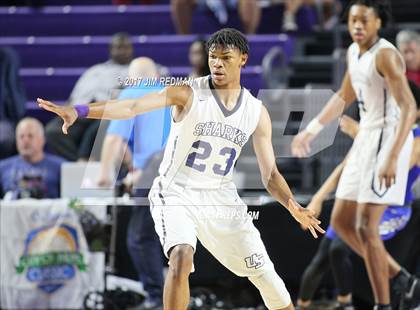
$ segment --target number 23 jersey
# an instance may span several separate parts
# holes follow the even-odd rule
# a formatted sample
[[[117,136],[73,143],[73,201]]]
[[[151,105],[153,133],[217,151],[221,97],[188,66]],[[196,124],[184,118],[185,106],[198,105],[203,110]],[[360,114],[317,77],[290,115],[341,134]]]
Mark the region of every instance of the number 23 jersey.
[[[191,85],[193,92],[193,100],[190,109],[183,119],[176,122],[171,118],[171,129],[162,162],[159,169],[159,175],[156,181],[162,189],[174,185],[194,189],[215,189],[227,187],[234,187],[232,179],[233,170],[242,148],[256,129],[260,116],[262,103],[247,90],[242,87],[235,106],[231,110],[227,110],[219,98],[213,86],[210,76],[194,79]]]

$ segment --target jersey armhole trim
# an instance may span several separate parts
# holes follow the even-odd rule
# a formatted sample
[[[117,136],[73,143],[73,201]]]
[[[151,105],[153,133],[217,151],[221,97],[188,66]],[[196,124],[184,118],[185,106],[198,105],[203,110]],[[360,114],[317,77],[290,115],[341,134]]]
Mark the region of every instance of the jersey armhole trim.
[[[262,109],[263,108],[263,104],[261,100],[257,99],[256,102],[257,103],[259,104],[258,115],[259,116],[255,119],[257,119],[255,123],[255,125],[250,136],[252,136],[254,133],[260,121]],[[247,99],[248,101],[248,98]]]

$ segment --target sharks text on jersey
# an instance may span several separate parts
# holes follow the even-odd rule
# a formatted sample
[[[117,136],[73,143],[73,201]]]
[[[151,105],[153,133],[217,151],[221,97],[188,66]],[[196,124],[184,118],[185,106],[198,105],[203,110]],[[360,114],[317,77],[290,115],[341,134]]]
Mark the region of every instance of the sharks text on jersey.
[[[232,142],[242,147],[247,140],[247,136],[244,132],[239,129],[223,123],[219,122],[206,122],[204,123],[198,123],[195,127],[194,133],[193,131],[194,136],[209,136],[220,137],[227,140]]]

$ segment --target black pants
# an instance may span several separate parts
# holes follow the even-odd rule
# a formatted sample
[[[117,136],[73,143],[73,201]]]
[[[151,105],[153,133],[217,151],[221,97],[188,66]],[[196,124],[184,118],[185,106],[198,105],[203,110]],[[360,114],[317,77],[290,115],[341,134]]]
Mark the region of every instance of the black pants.
[[[145,290],[153,300],[162,300],[163,292],[163,263],[161,246],[158,235],[156,233],[154,227],[154,222],[150,213],[149,206],[137,206],[132,210],[127,233],[127,247],[133,264],[136,269],[140,282],[142,282]]]
[[[163,294],[163,254],[159,238],[154,227],[154,222],[151,215],[149,206],[137,206],[132,211],[127,233],[127,246],[132,262],[136,269],[139,279],[143,284],[145,290],[153,300],[162,300]],[[150,157],[143,170],[141,178],[135,187],[133,194],[135,198],[142,198],[146,197],[154,179],[158,173],[158,169],[163,157],[163,151],[156,153]]]
[[[69,128],[67,136],[62,133],[62,128],[63,122],[61,118],[56,117],[47,124],[45,133],[46,135],[47,145],[51,152],[64,158],[70,161],[76,161],[81,158],[89,159],[97,133],[100,124],[100,120],[79,119]]]
[[[307,300],[311,300],[323,276],[329,269],[331,267],[336,285],[338,290],[338,294],[343,296],[352,292],[352,264],[350,260],[351,249],[339,238],[332,240],[326,237],[323,237],[317,252],[303,274],[300,287],[299,298],[305,301]]]

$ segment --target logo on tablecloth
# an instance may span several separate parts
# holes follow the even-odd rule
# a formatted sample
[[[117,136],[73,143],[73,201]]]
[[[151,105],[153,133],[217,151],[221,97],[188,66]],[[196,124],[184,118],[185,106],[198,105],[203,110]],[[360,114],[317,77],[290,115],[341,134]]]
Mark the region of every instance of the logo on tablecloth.
[[[25,241],[25,247],[23,255],[20,257],[18,266],[15,267],[17,273],[22,274],[26,269],[26,277],[28,281],[36,283],[38,288],[47,293],[52,293],[63,286],[76,275],[76,268],[80,271],[86,271],[86,266],[83,255],[79,251],[78,235],[76,229],[69,225],[65,224],[52,226],[43,226],[29,232]]]

